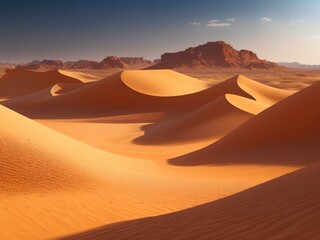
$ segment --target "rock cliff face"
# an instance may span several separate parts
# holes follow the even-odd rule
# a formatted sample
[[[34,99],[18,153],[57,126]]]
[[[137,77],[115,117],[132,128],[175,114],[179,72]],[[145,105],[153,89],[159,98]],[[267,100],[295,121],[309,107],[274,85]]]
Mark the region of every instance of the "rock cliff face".
[[[250,51],[246,50],[236,50],[230,45],[222,41],[218,41],[216,42],[209,42],[203,45],[198,46],[189,48],[184,51],[173,53],[166,53],[161,56],[160,62],[150,68],[173,68],[194,67],[198,67],[237,68],[263,68],[267,69],[271,68],[278,67],[278,65],[274,63],[264,60],[259,59],[256,54]]]

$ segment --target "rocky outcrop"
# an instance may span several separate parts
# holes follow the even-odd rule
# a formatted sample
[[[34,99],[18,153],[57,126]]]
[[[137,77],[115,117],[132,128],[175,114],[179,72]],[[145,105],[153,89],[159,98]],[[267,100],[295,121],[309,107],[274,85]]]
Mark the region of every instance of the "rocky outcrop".
[[[31,70],[51,70],[56,69],[63,68],[64,64],[62,61],[58,60],[49,60],[45,59],[41,61],[39,61],[35,60],[28,64],[16,66],[16,69]]]
[[[96,65],[100,63],[96,61],[84,60],[81,60],[71,63],[69,68],[74,69],[88,69],[95,68]]]
[[[100,62],[94,61],[85,60],[81,60],[74,62],[69,62],[66,66],[67,68],[76,69],[84,69],[88,68],[95,69],[103,69],[120,68],[124,68],[145,67],[149,66],[153,63],[152,62],[148,60],[146,60],[142,57],[124,57],[108,56]]]
[[[113,56],[108,56],[99,63],[93,67],[96,69],[101,69],[118,68],[124,68],[128,67],[128,65],[122,61],[121,61],[119,57]]]
[[[144,68],[152,65],[152,61],[147,60],[142,57],[121,57],[121,58],[114,56],[108,56],[100,62],[88,60],[70,61],[64,63],[58,60],[47,60],[39,61],[35,60],[30,63],[24,65],[20,65],[16,66],[16,69],[31,70],[51,70],[64,68],[65,69],[103,69],[122,68],[120,69],[127,68]]]
[[[230,45],[222,41],[215,42],[209,42],[203,45],[198,46],[189,48],[184,51],[173,53],[166,53],[162,55],[159,63],[150,68],[172,68],[195,67],[202,67],[233,68],[245,68],[249,69],[256,68],[262,68],[267,69],[271,68],[278,67],[278,65],[274,63],[264,60],[259,59],[256,54],[248,50],[236,50]]]

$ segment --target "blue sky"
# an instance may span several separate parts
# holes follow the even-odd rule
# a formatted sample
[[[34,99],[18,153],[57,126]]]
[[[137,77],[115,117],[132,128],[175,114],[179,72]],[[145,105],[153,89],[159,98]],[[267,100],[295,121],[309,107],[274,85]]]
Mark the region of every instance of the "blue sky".
[[[310,64],[320,64],[320,1],[316,0],[226,0],[222,1],[208,0],[163,0],[159,1],[145,0],[86,0],[58,0],[54,1],[24,0],[2,0],[0,11],[0,62],[26,62],[31,60],[44,58],[68,60],[88,59],[101,60],[107,55],[128,56],[143,56],[150,59],[159,58],[162,53],[181,50],[211,41],[223,40],[231,44],[237,49],[248,49],[257,53],[259,57],[274,61],[297,61]]]

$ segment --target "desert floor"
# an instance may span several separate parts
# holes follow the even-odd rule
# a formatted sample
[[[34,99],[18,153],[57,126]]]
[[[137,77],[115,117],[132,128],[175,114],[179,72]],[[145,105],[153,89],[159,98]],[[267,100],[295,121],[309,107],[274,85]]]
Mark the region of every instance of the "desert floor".
[[[7,74],[3,72],[0,81],[0,118],[0,239],[320,239],[320,196],[318,190],[320,186],[319,168],[320,152],[320,71],[294,70],[270,71],[150,70],[130,70],[119,73],[115,71],[79,70],[79,72],[63,70],[41,73],[18,70]]]

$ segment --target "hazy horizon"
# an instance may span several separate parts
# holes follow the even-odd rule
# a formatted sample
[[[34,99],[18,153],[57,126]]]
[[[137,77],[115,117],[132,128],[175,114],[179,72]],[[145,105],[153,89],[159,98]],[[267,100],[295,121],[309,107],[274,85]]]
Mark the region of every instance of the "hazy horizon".
[[[231,44],[236,50],[245,49],[253,51],[261,58],[276,62],[299,62],[305,64],[320,64],[318,56],[320,52],[320,17],[318,13],[320,2],[315,0],[300,1],[296,0],[264,1],[245,0],[240,2],[235,0],[219,1],[200,0],[196,1],[170,1],[152,2],[144,0],[116,2],[112,1],[93,0],[89,2],[81,0],[46,2],[35,0],[31,1],[14,0],[3,1],[0,11],[1,42],[0,47],[0,62],[17,63],[46,59],[57,59],[65,61],[71,61],[83,59],[94,60],[101,60],[108,55],[144,57],[151,60],[159,58],[162,53],[179,51],[208,42],[221,40]]]

